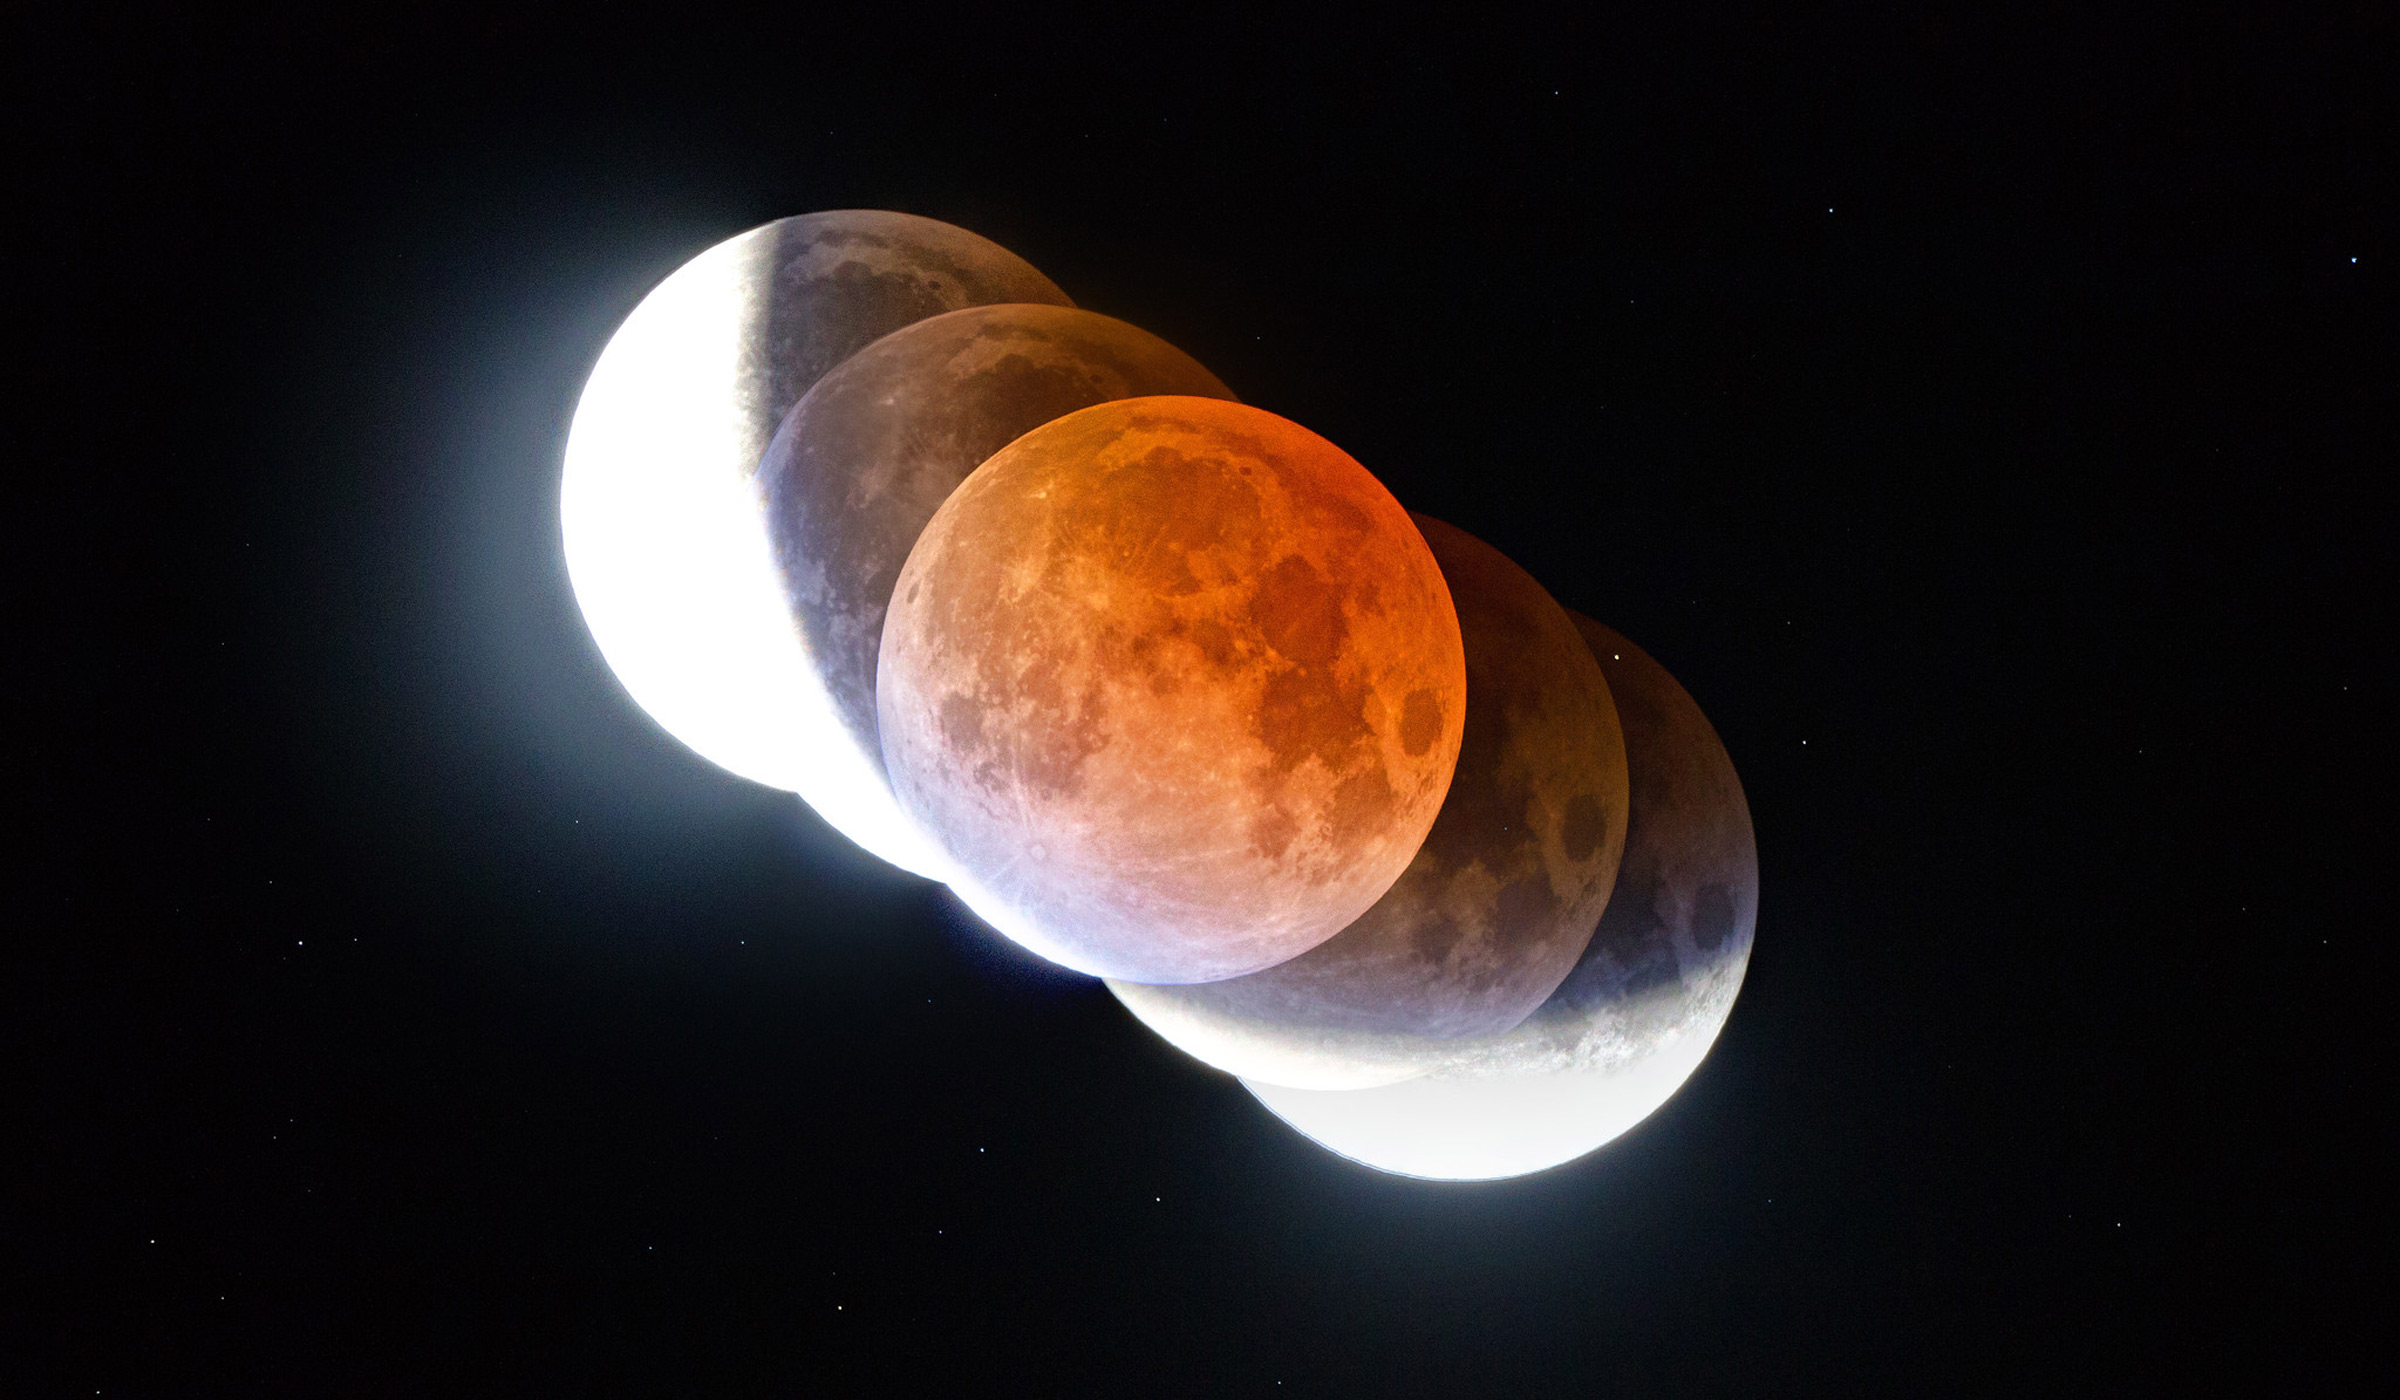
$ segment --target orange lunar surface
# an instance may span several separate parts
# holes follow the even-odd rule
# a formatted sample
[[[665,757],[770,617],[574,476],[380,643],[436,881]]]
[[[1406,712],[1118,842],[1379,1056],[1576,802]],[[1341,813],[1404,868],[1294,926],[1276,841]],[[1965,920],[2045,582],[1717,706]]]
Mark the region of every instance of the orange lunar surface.
[[[1236,976],[1280,963],[1331,937],[1372,905],[1410,865],[1442,805],[1460,747],[1467,689],[1458,619],[1438,565],[1408,514],[1362,466],[1317,434],[1263,410],[1209,398],[1153,397],[1098,404],[1019,437],[971,474],[930,521],[899,576],[885,630],[877,682],[880,741],[899,803],[958,863],[960,894],[1004,932],[1048,959],[1085,972],[1137,982],[1190,983]]]

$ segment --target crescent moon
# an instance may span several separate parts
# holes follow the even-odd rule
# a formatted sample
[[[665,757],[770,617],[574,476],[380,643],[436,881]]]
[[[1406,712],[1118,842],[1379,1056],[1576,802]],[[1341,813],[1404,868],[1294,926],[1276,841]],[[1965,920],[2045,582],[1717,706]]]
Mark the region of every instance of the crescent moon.
[[[1575,1159],[1612,1141],[1666,1103],[1701,1063],[1729,1015],[1750,958],[1758,904],[1756,847],[1747,803],[1724,745],[1688,693],[1648,655],[1608,628],[1578,614],[1576,622],[1606,673],[1622,719],[1630,774],[1631,821],[1615,891],[1580,962],[1542,1008],[1504,1035],[1456,1042],[1443,1064],[1408,1082],[1343,1092],[1294,1089],[1244,1079],[1245,1087],[1288,1125],[1335,1153],[1386,1172],[1439,1180],[1497,1179],[1540,1171]]]
[[[1066,295],[1015,255],[961,228],[886,211],[835,211],[777,220],[714,246],[675,271],[634,309],[601,354],[581,395],[566,447],[559,506],[564,550],[578,606],[611,670],[645,712],[670,734],[715,764],[750,780],[798,793],[854,842],[917,873],[939,875],[940,859],[898,813],[811,681],[805,640],[788,614],[772,563],[752,475],[778,421],[817,377],[872,340],[924,317],[967,306],[1020,300],[1068,305]]]

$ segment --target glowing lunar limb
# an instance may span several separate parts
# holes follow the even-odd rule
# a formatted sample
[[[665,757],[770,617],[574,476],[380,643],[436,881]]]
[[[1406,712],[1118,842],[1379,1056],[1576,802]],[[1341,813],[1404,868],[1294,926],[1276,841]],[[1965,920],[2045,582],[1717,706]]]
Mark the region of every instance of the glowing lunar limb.
[[[1387,1172],[1436,1179],[1493,1179],[1539,1171],[1580,1157],[1621,1135],[1666,1102],[1702,1061],[1732,1009],[1751,951],[1758,901],[1756,850],[1747,804],[1728,756],[1699,707],[1662,667],[1618,634],[1578,614],[1574,619],[1606,675],[1623,723],[1632,813],[1616,887],[1589,945],[1564,984],[1526,1020],[1502,1035],[1457,1039],[1425,1076],[1386,1086],[1343,1091],[1296,1089],[1245,1080],[1245,1087],[1287,1123],[1335,1153]]]
[[[997,245],[940,222],[878,211],[835,211],[766,224],[708,250],[672,274],[633,311],[599,358],[578,405],[565,456],[560,513],[569,573],[582,613],[611,669],[653,720],[708,760],[751,780],[796,792],[846,836],[891,862],[938,879],[947,864],[894,805],[875,764],[857,750],[814,680],[804,638],[786,608],[752,474],[778,421],[815,379],[858,348],[900,326],[959,307],[1006,301],[1067,302],[1048,280]]]
[[[1488,1180],[1530,1174],[1574,1160],[1621,1136],[1667,1102],[1697,1068],[1716,1038],[1713,1026],[1682,1035],[1615,1069],[1529,1073],[1486,1079],[1424,1077],[1378,1088],[1347,1091],[1301,1090],[1243,1080],[1244,1086],[1289,1126],[1338,1155],[1386,1172],[1437,1180]]]

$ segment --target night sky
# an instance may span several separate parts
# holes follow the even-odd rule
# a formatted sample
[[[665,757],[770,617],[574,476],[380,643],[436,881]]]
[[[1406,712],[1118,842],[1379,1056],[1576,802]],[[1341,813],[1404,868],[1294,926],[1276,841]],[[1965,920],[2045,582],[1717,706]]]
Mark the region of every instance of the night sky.
[[[1308,19],[1181,5],[1067,14],[790,5],[765,24],[615,6],[19,10],[0,20],[8,197],[12,863],[0,1020],[9,1124],[0,1218],[0,1391],[13,1396],[2134,1394],[2262,1378],[2269,1393],[2326,1394],[2389,1325],[2391,799],[2393,473],[2400,362],[2400,17],[2364,3],[2103,16],[2093,6],[1895,7],[1838,20],[1727,10],[1666,24],[1463,9],[1427,25],[1390,6]],[[780,795],[716,771],[652,725],[610,677],[570,597],[556,524],[560,450],[584,374],[641,294],[701,248],[774,216],[845,206],[902,209],[971,227],[1353,453],[1409,506],[1474,532],[1673,669],[1724,735],[1755,812],[1763,898],[1749,980],[1711,1059],[1656,1117],[1593,1157],[1519,1182],[1444,1186],[1379,1175],[1325,1154],[1131,1020],[1097,983],[1043,968]]]

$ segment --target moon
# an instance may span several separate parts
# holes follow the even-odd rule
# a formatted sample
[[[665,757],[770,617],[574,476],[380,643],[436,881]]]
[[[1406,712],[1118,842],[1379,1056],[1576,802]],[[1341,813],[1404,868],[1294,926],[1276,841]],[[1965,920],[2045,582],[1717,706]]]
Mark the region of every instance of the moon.
[[[872,765],[861,760],[814,682],[805,638],[790,618],[772,563],[752,475],[777,423],[819,375],[869,342],[921,318],[971,305],[1027,301],[1068,305],[1065,295],[1017,256],[967,231],[930,219],[879,211],[834,211],[778,220],[711,247],[669,276],[631,312],[597,360],[577,407],[565,452],[559,511],[570,580],[587,625],[617,679],[658,725],[710,761],[752,781],[797,792],[832,824],[870,851],[923,874],[939,871],[936,855],[893,808]]]
[[[1578,614],[1576,621],[1606,673],[1622,720],[1630,773],[1631,820],[1616,887],[1589,945],[1564,983],[1534,1014],[1503,1035],[1458,1041],[1427,1075],[1400,1083],[1345,1092],[1296,1089],[1245,1079],[1245,1087],[1286,1123],[1333,1152],[1383,1171],[1434,1179],[1492,1179],[1533,1173],[1572,1160],[1615,1139],[1665,1103],[1697,1068],[1722,1029],[1743,980],[1753,941],[1758,900],[1756,847],[1749,812],[1733,763],[1698,705],[1656,661],[1608,628]]]
[[[1267,970],[1201,986],[1147,986],[1111,981],[1110,990],[1151,1029],[1208,1064],[1245,1077],[1298,1088],[1351,1089],[1396,1082],[1425,1072],[1460,1037],[1496,1035],[1518,1024],[1556,990],[1584,952],[1616,879],[1628,827],[1627,751],[1608,683],[1577,626],[1536,580],[1491,546],[1445,523],[1414,516],[1451,590],[1464,644],[1468,702],[1460,757],[1441,812],[1405,874],[1364,915],[1329,941]]]
[[[874,690],[885,616],[900,569],[929,519],[961,482],[996,451],[1031,429],[1094,403],[1156,394],[1233,398],[1217,378],[1180,350],[1140,328],[1086,310],[1039,304],[1007,304],[959,310],[923,320],[877,340],[826,374],[791,408],[760,463],[759,480],[779,572],[814,665],[811,674],[857,750],[882,775]]]
[[[1266,411],[1208,398],[1164,395],[1101,403],[1034,429],[980,465],[934,514],[902,568],[883,634],[877,689],[879,732],[894,795],[954,864],[953,890],[1002,932],[1055,963],[1096,975],[1159,983],[1210,981],[1260,970],[1323,942],[1359,916],[1401,876],[1435,820],[1459,753],[1467,686],[1457,615],[1438,564],[1409,515],[1366,470],[1326,439]]]

